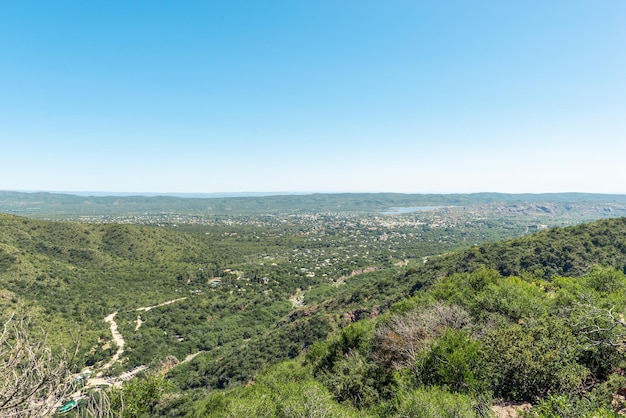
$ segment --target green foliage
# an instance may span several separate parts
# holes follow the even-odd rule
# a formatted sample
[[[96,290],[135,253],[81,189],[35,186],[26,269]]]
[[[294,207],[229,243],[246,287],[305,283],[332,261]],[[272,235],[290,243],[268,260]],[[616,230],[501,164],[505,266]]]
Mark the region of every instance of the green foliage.
[[[130,380],[123,385],[121,389],[111,391],[111,408],[114,414],[123,418],[137,418],[153,416],[157,406],[163,399],[164,395],[173,389],[173,385],[160,374],[149,374],[143,378]]]
[[[314,346],[307,354],[307,363],[312,365],[314,376],[325,385],[339,402],[346,402],[358,408],[368,407],[390,397],[393,390],[392,381],[392,376],[385,372],[384,366],[374,361],[372,354],[372,347],[374,335],[372,322],[363,321],[345,327],[338,336],[329,342]]]
[[[373,405],[381,400],[381,395],[380,391],[385,375],[376,364],[371,361],[358,352],[352,352],[347,354],[344,358],[339,359],[334,363],[330,372],[318,376],[332,392],[337,400],[341,402],[346,401],[355,406],[360,408]]]
[[[621,301],[622,307],[624,303],[623,301],[626,295],[626,277],[623,271],[618,270],[613,267],[603,267],[597,266],[593,268],[592,272],[584,277],[583,286],[592,289],[605,297],[610,296],[617,301]]]
[[[466,307],[475,319],[479,321],[484,321],[492,314],[514,321],[531,316],[539,316],[547,312],[550,302],[545,297],[545,284],[540,281],[534,281],[532,276],[523,279],[518,277],[503,277],[496,271],[492,269],[481,268],[472,273],[456,274],[438,280],[427,293],[432,297]]]
[[[243,416],[289,418],[306,417],[318,417],[327,416],[348,418],[362,416],[349,408],[340,405],[333,401],[329,392],[318,382],[313,379],[309,371],[294,362],[285,362],[269,369],[258,377],[254,383],[228,392],[213,392],[205,399],[197,403],[191,416],[196,417],[239,417]]]
[[[492,284],[488,286],[475,296],[475,300],[476,305],[474,309],[476,316],[480,316],[480,312],[490,312],[499,314],[510,320],[518,321],[524,318],[536,316],[540,316],[546,313],[548,308],[543,289],[535,283],[529,283],[517,277],[502,278],[497,284]]]
[[[424,350],[422,358],[418,360],[417,376],[424,384],[444,387],[453,392],[473,394],[481,393],[485,391],[484,383],[478,375],[482,368],[483,358],[481,358],[481,342],[473,339],[467,330],[448,329],[440,338],[436,340],[428,350]]]
[[[415,292],[427,282],[456,273],[472,272],[485,267],[494,268],[504,276],[519,275],[526,271],[539,275],[547,281],[556,276],[581,276],[590,272],[595,265],[610,266],[622,270],[626,264],[626,218],[597,221],[591,224],[579,225],[567,228],[554,228],[531,235],[503,242],[482,245],[430,261],[422,268],[413,272],[421,278],[416,278]]]
[[[288,360],[296,357],[314,343],[323,339],[328,335],[331,329],[328,319],[320,316],[298,318],[247,342],[233,346],[226,346],[214,351],[215,355],[207,355],[201,354],[191,362],[180,366],[170,372],[172,379],[181,387],[185,389],[203,387],[223,389],[248,382],[263,368],[282,360]]]
[[[175,367],[166,381],[134,380],[113,394],[114,407],[128,416],[243,416],[349,416],[370,414],[385,416],[469,416],[484,410],[489,392],[508,401],[530,400],[537,403],[536,413],[546,415],[601,414],[609,408],[611,392],[620,388],[608,385],[624,362],[622,317],[626,302],[626,220],[618,219],[564,229],[558,228],[515,240],[479,246],[445,256],[425,258],[477,242],[524,233],[528,221],[492,219],[476,227],[437,225],[422,214],[395,228],[394,222],[371,215],[320,214],[301,216],[216,217],[212,223],[200,216],[179,227],[165,221],[169,228],[46,222],[0,215],[0,304],[8,312],[23,304],[33,309],[35,323],[44,323],[53,330],[51,338],[64,339],[62,330],[80,321],[83,332],[81,363],[97,368],[116,351],[103,318],[116,310],[120,330],[126,339],[125,354],[112,371],[121,371],[139,364],[157,365],[168,354],[181,359],[201,351],[195,359]],[[279,361],[297,358],[308,350],[305,369],[292,362],[262,372]],[[313,196],[309,200],[330,207],[346,197]],[[235,206],[256,212],[267,204],[243,199]],[[366,201],[351,200],[352,207],[385,206],[367,197]],[[185,392],[163,399],[170,380]],[[296,291],[304,296],[304,306],[293,306],[289,299]],[[171,305],[154,307],[167,300],[178,300]],[[154,306],[148,311],[136,311],[140,307]],[[403,196],[386,196],[400,202]],[[411,288],[414,297],[404,300]]]
[[[495,396],[517,401],[533,401],[552,393],[572,393],[579,385],[588,372],[586,368],[576,362],[581,348],[571,331],[561,320],[551,317],[543,317],[526,325],[514,324],[490,331],[483,342],[484,376]]]
[[[478,402],[469,396],[461,394],[449,392],[437,386],[420,388],[408,393],[400,393],[397,399],[396,411],[389,416],[400,418],[421,418],[425,417],[440,418],[477,418],[482,416],[478,411],[482,410]]]
[[[9,269],[17,260],[17,258],[13,256],[4,250],[5,249],[0,248],[0,272],[3,272],[9,270]]]
[[[603,337],[616,343],[621,331],[619,326],[610,328],[610,321],[616,319],[616,309],[611,316],[604,315],[619,301],[607,289],[620,293],[623,274],[615,269],[595,269],[588,275],[578,279],[557,277],[552,282],[541,279],[542,275],[536,273],[524,273],[519,277],[503,277],[495,270],[482,268],[470,273],[462,273],[440,278],[431,287],[391,308],[394,313],[378,320],[372,340],[371,323],[359,323],[346,328],[332,341],[314,346],[306,357],[313,366],[314,375],[328,387],[338,400],[348,402],[360,408],[370,408],[375,404],[381,404],[379,414],[388,416],[396,410],[400,395],[395,395],[396,407],[390,407],[390,396],[381,396],[386,389],[370,382],[369,378],[376,375],[391,377],[386,386],[402,393],[433,386],[466,396],[476,404],[485,405],[478,401],[492,392],[494,396],[515,402],[525,401],[542,402],[547,411],[551,408],[556,411],[562,400],[567,399],[567,409],[599,413],[609,407],[610,397],[588,405],[589,393],[583,398],[580,394],[598,387],[598,379],[608,379],[624,359],[623,351],[606,344],[589,345],[587,329],[578,327],[578,323],[614,330],[617,334]],[[461,318],[459,305],[471,312],[473,321]],[[391,375],[389,368],[400,371]]]
[[[307,362],[313,366],[314,373],[333,367],[334,363],[348,353],[354,351],[358,351],[361,349],[370,349],[373,337],[373,322],[364,321],[352,324],[342,329],[338,336],[327,342],[315,344],[307,353]]]
[[[540,401],[527,413],[524,416],[528,418],[617,418],[621,415],[605,406],[594,407],[593,403],[582,401],[578,398],[564,394],[550,395]]]

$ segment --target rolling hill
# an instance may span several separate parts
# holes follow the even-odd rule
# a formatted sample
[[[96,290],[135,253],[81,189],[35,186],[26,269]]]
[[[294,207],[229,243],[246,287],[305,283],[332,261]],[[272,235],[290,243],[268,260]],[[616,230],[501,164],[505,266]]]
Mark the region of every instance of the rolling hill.
[[[54,343],[71,341],[71,331],[81,330],[81,351],[74,368],[101,368],[117,350],[105,318],[114,313],[126,349],[108,373],[118,374],[144,364],[158,370],[164,361],[173,361],[166,378],[176,389],[151,407],[151,416],[224,416],[241,412],[256,415],[261,407],[280,417],[280,405],[319,407],[340,415],[400,416],[404,413],[459,405],[457,417],[489,410],[494,402],[531,402],[536,412],[561,406],[576,416],[611,409],[611,394],[621,390],[623,354],[619,314],[625,310],[626,218],[616,218],[563,228],[553,228],[515,239],[469,246],[462,250],[424,258],[416,252],[407,263],[374,258],[375,268],[350,269],[345,276],[324,278],[312,267],[300,268],[309,251],[319,245],[320,251],[342,237],[334,232],[319,244],[299,227],[234,225],[177,229],[131,225],[52,222],[0,214],[0,300],[5,316],[14,311],[28,311],[35,325],[44,327]],[[302,384],[314,394],[308,401],[292,389]],[[511,367],[494,361],[502,353],[508,353]],[[459,362],[452,371],[440,361]],[[344,263],[350,263],[354,254],[347,250]],[[278,394],[271,400],[262,401],[268,392]],[[297,294],[303,295],[303,303],[293,303]],[[289,258],[295,247],[301,258]],[[375,242],[386,243],[378,231]],[[394,248],[381,246],[380,255]]]

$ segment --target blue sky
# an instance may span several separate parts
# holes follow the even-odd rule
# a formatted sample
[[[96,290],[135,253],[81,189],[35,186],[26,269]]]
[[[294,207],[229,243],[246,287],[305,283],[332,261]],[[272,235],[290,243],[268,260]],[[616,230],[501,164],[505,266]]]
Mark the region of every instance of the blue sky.
[[[132,192],[240,192],[244,191],[351,192],[581,192],[626,193],[626,1],[588,1],[368,1],[319,0],[311,1],[0,1],[0,189]]]

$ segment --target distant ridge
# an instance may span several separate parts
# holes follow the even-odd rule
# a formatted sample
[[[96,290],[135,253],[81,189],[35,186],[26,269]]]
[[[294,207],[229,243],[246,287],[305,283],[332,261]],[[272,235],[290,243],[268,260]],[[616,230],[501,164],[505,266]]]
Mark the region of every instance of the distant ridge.
[[[469,196],[482,197],[487,199],[502,200],[508,201],[512,199],[531,201],[538,199],[545,200],[555,200],[578,198],[585,200],[589,199],[596,200],[604,197],[612,199],[616,197],[626,199],[626,194],[616,193],[557,192],[549,193],[516,193],[494,192],[448,193],[429,192],[421,193],[379,192],[332,192],[318,191],[308,192],[294,191],[240,192],[212,192],[208,193],[196,192],[128,192],[106,191],[74,191],[32,190],[0,190],[0,193],[12,193],[35,194],[42,193],[56,195],[69,195],[87,197],[167,197],[190,198],[226,198],[249,197],[292,196],[323,195],[374,195],[397,196]]]
[[[413,207],[471,207],[479,205],[500,205],[513,208],[530,204],[543,207],[552,212],[551,205],[558,205],[562,211],[568,211],[583,205],[591,206],[594,212],[603,212],[603,217],[625,216],[626,210],[626,195],[589,194],[579,193],[525,194],[484,193],[464,194],[412,194],[390,193],[343,193],[283,194],[261,193],[244,197],[242,193],[226,193],[208,194],[203,197],[199,194],[182,194],[186,197],[171,195],[159,195],[151,196],[128,194],[94,196],[87,192],[83,195],[46,192],[30,192],[0,191],[0,212],[39,217],[60,218],[83,216],[111,216],[173,213],[206,216],[256,215],[261,214],[284,213],[336,212],[383,213],[392,208]]]
[[[203,193],[188,193],[166,192],[126,192],[86,191],[59,191],[37,190],[16,190],[17,193],[44,193],[66,195],[72,195],[86,197],[130,197],[134,196],[151,197],[162,197],[197,198],[217,198],[240,197],[258,197],[282,195],[305,195],[314,193],[300,192],[225,192]],[[8,190],[5,192],[13,192]]]

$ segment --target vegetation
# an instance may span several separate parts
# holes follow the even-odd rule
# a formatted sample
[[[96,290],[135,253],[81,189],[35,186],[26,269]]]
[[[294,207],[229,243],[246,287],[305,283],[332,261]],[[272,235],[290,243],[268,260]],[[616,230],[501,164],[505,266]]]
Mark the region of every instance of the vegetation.
[[[623,323],[617,312],[624,312],[626,296],[625,255],[622,244],[626,231],[626,221],[619,219],[544,233],[519,240],[480,247],[480,254],[494,254],[492,261],[500,261],[504,249],[510,249],[510,264],[485,262],[481,265],[469,267],[464,262],[474,249],[444,257],[414,270],[399,279],[412,279],[422,284],[419,291],[395,304],[381,317],[357,322],[344,328],[335,336],[310,348],[302,364],[311,368],[311,375],[327,389],[335,401],[373,416],[471,416],[483,416],[493,402],[531,402],[537,406],[532,411],[533,416],[613,416],[615,410],[624,406],[611,395],[619,391],[625,381],[621,371],[624,364]],[[558,275],[546,275],[541,258],[527,270],[519,270],[519,275],[502,275],[493,265],[513,270],[520,257],[537,247],[556,248],[560,245],[569,245],[582,250],[561,254],[570,260],[572,267]],[[609,267],[593,267],[594,256],[603,261]],[[559,256],[552,256],[554,270],[563,265]],[[229,399],[242,399],[237,391],[229,394]],[[608,235],[611,239],[604,241],[597,238]],[[584,271],[583,275],[564,275]]]
[[[37,416],[46,416],[52,413],[56,408],[57,399],[65,396],[71,391],[71,384],[69,376],[72,359],[72,353],[68,354],[64,349],[54,353],[47,343],[45,333],[37,335],[30,330],[28,317],[13,315],[3,322],[3,326],[0,336],[0,416],[14,418]]]
[[[117,223],[51,222],[0,214],[0,306],[6,319],[14,312],[28,311],[32,321],[24,329],[37,336],[44,327],[49,347],[72,347],[80,330],[77,354],[62,368],[74,374],[88,367],[111,379],[149,366],[149,372],[131,373],[125,384],[102,390],[81,389],[87,401],[67,414],[81,416],[299,416],[489,416],[494,404],[533,404],[528,416],[612,416],[625,405],[620,393],[626,393],[624,350],[626,298],[626,218],[608,219],[582,225],[549,228],[532,234],[544,223],[561,224],[582,218],[558,212],[561,202],[552,206],[527,203],[494,204],[479,217],[476,207],[444,208],[394,215],[294,211],[210,218],[181,216],[131,215],[149,226]],[[531,206],[555,211],[549,218],[527,209]],[[410,197],[376,196],[387,203]],[[514,204],[525,208],[522,213],[509,214]],[[60,389],[67,380],[66,373],[56,381]],[[344,201],[356,205],[362,197]]]
[[[440,206],[468,207],[477,208],[488,206],[519,215],[529,211],[544,214],[571,215],[579,220],[624,215],[626,199],[624,195],[587,194],[583,193],[521,194],[486,193],[461,194],[348,193],[252,196],[215,196],[194,198],[169,196],[96,196],[49,193],[31,193],[0,191],[0,212],[10,213],[33,217],[71,218],[86,217],[126,217],[133,216],[135,224],[148,217],[160,215],[163,220],[174,218],[194,217],[198,220],[205,216],[216,218],[246,215],[251,216],[270,214],[312,214],[329,212],[338,213],[370,213],[393,212],[398,208],[414,208]]]

